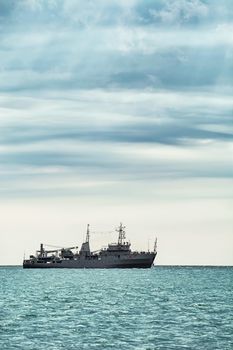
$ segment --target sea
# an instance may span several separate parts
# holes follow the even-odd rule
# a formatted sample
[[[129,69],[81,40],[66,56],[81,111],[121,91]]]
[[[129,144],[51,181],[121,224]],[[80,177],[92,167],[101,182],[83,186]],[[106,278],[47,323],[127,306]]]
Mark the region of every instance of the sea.
[[[20,267],[0,267],[0,350],[36,350],[107,349],[170,350],[175,349],[204,350],[233,350],[233,267],[180,267],[156,266],[150,269],[36,269],[24,270]]]

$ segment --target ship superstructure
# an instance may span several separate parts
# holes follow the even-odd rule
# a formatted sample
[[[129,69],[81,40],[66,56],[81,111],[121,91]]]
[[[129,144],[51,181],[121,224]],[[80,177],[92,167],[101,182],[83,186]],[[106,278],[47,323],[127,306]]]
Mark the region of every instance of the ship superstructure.
[[[30,255],[30,259],[24,259],[23,264],[23,268],[150,268],[152,265],[157,254],[157,239],[155,240],[154,251],[143,252],[131,251],[131,244],[126,241],[125,228],[121,223],[117,230],[118,234],[118,242],[109,244],[107,248],[103,248],[99,251],[91,252],[90,247],[90,228],[88,224],[87,227],[86,238],[79,251],[77,246],[72,247],[46,250],[43,244],[40,245],[40,248],[35,255]]]

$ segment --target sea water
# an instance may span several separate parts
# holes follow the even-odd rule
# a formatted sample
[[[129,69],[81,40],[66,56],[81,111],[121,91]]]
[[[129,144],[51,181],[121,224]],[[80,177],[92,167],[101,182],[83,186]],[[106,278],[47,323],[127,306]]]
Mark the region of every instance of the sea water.
[[[189,349],[222,350],[233,349],[233,267],[155,267],[151,269],[112,269],[107,270],[89,269],[56,269],[46,270],[40,269],[24,270],[20,267],[1,267],[0,272],[0,349],[44,350],[61,349],[67,350],[76,349],[165,349]]]

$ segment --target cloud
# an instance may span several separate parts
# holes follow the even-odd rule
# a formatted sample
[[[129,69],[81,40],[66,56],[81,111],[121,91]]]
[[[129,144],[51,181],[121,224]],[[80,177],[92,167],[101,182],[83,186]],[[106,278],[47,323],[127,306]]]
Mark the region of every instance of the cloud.
[[[127,89],[206,90],[215,88],[221,90],[232,87],[233,71],[233,53],[232,24],[229,23],[227,15],[223,16],[225,10],[230,10],[230,3],[223,1],[221,7],[217,2],[185,1],[121,1],[66,1],[53,0],[47,1],[20,0],[16,1],[0,2],[2,8],[0,44],[1,63],[0,68],[0,91],[16,93],[34,91],[38,98],[42,90],[67,91],[75,90],[112,89],[127,90]],[[163,16],[171,18],[170,25],[164,25]],[[199,22],[190,24],[198,16]],[[218,22],[218,13],[222,13],[220,22]]]
[[[233,42],[230,25],[222,25],[213,29],[193,30],[163,30],[159,28],[143,28],[139,27],[129,28],[123,26],[105,29],[100,27],[94,30],[84,29],[77,31],[71,29],[59,31],[52,29],[37,28],[29,33],[25,32],[11,32],[2,36],[0,48],[1,55],[0,86],[0,91],[10,91],[52,89],[67,89],[120,88],[145,88],[150,87],[164,89],[187,87],[211,86],[216,84],[225,85],[231,85],[233,74],[232,58],[233,54]]]
[[[228,178],[233,175],[229,160],[231,156],[233,131],[232,118],[233,101],[230,96],[207,92],[188,92],[125,90],[74,90],[69,92],[48,90],[37,97],[33,91],[29,95],[21,94],[12,98],[10,93],[1,96],[1,111],[0,126],[2,130],[0,153],[0,179],[5,188],[2,193],[16,191],[27,186],[28,181],[35,184],[39,181],[40,185],[35,187],[35,192],[29,185],[28,193],[38,193],[38,188],[45,193],[50,187],[50,192],[64,193],[66,187],[76,183],[74,194],[81,191],[82,184],[91,183],[90,190],[101,191],[103,180],[114,191],[115,184],[131,182],[153,182],[160,179],[205,177],[214,178]],[[86,193],[89,187],[84,185]]]
[[[162,22],[166,24],[178,24],[187,22],[191,22],[195,21],[199,19],[200,20],[207,17],[209,9],[206,4],[199,0],[188,0],[172,1],[168,0],[170,1],[165,1],[165,7],[160,10],[151,10],[150,12],[155,19],[159,19]]]
[[[11,123],[6,123],[6,118],[2,117],[1,125],[6,131],[2,136],[2,142],[11,143],[22,143],[35,142],[52,139],[86,139],[99,141],[103,140],[129,142],[150,142],[167,143],[169,139],[172,144],[182,143],[182,138],[199,139],[229,139],[231,131],[233,103],[230,95],[221,95],[202,91],[198,93],[190,92],[171,92],[152,90],[145,91],[137,90],[132,91],[124,90],[78,90],[71,92],[50,92],[42,94],[39,100],[35,95],[12,98],[9,94],[1,97],[2,113],[11,117]],[[208,125],[219,127],[222,131],[208,129]],[[225,125],[229,128],[228,132],[223,131]]]
[[[86,179],[97,187],[101,181],[108,182],[153,181],[160,178],[209,177],[229,177],[231,173],[230,164],[232,141],[233,46],[231,17],[233,6],[228,2],[190,0],[182,1],[144,1],[140,0],[122,1],[93,0],[87,1],[37,0],[0,1],[1,32],[0,37],[0,103],[0,126],[2,131],[0,141],[1,180],[6,192],[13,188],[20,191],[21,186],[31,179],[31,184],[42,176],[44,188],[52,187],[53,178],[58,187],[60,181],[65,182],[72,178],[72,185],[76,176],[83,185]],[[212,153],[216,154],[216,159],[212,159]]]

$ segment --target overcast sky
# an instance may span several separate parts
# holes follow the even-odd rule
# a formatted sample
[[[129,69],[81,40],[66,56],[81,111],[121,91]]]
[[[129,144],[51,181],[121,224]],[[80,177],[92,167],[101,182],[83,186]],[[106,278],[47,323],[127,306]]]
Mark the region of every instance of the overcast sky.
[[[158,237],[158,264],[233,264],[233,23],[233,2],[228,0],[0,0],[0,243],[1,247],[0,264],[21,264],[24,253],[32,254],[41,242],[57,245],[81,244],[87,223],[92,227],[91,243],[94,250],[116,238],[116,233],[111,233],[121,220],[127,227],[127,237],[131,240],[132,248],[145,250],[153,246],[154,236]]]

